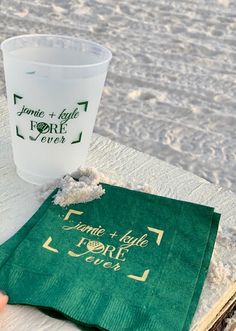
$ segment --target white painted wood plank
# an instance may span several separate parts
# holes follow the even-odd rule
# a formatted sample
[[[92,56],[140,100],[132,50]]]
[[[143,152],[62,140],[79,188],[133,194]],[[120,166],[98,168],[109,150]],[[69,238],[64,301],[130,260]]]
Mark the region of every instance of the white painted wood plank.
[[[214,207],[222,214],[221,225],[222,230],[214,251],[218,251],[219,259],[224,265],[228,273],[219,286],[211,283],[209,277],[205,283],[199,306],[193,324],[192,330],[212,308],[226,290],[232,287],[235,280],[234,268],[236,256],[233,252],[235,245],[232,231],[235,231],[236,205],[236,195],[231,192],[211,184],[205,180],[150,156],[139,152],[100,136],[94,134],[88,158],[87,165],[95,167],[110,177],[122,181],[127,181],[135,179],[140,182],[150,184],[157,194],[209,205]],[[36,210],[40,204],[37,198],[38,187],[24,182],[16,175],[13,163],[10,145],[9,130],[7,122],[5,99],[1,98],[0,103],[0,216],[0,244],[4,241],[21,227]],[[34,308],[18,306],[8,306],[5,312],[0,316],[0,330],[9,331],[16,330],[53,331],[61,330],[70,331],[78,328],[70,323],[56,320],[42,314]]]

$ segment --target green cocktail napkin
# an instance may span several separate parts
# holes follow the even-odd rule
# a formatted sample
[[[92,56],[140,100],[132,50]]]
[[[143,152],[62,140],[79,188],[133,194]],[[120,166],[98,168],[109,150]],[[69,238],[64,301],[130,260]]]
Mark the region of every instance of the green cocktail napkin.
[[[82,204],[71,205],[67,209],[53,204],[53,193],[19,232],[0,247],[0,287],[9,294],[11,304],[24,304],[54,309],[75,322],[96,326],[108,330],[188,330],[199,299],[208,268],[214,244],[220,216],[212,208],[104,184],[106,192],[101,199]]]

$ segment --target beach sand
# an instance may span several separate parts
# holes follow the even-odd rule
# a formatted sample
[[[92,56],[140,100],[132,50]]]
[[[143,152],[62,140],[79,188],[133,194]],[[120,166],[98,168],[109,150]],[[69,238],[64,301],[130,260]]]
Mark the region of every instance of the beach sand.
[[[70,1],[62,0],[51,2],[44,0],[32,1],[2,0],[0,4],[0,35],[1,41],[10,36],[28,33],[48,33],[65,34],[94,40],[110,48],[113,53],[113,58],[110,68],[95,128],[95,132],[181,167],[224,187],[236,191],[236,17],[236,2],[228,0],[193,0],[189,1],[145,0],[114,1],[110,0],[90,1]],[[0,92],[5,94],[2,60],[0,66],[1,73]]]

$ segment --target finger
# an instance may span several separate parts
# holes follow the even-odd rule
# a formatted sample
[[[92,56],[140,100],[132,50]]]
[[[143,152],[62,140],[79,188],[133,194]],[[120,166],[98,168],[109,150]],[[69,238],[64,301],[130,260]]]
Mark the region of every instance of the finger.
[[[1,291],[0,292],[0,311],[3,310],[7,303],[9,298],[8,297],[5,292]]]

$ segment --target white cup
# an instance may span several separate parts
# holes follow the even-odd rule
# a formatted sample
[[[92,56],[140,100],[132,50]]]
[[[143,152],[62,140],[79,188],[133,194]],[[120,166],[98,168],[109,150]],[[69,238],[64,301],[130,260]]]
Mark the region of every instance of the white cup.
[[[80,166],[84,165],[107,72],[112,55],[108,49],[93,42],[67,36],[49,35],[22,35],[5,40],[1,45],[3,53],[4,66],[12,139],[13,155],[18,175],[26,181],[36,184],[44,184],[75,170]]]

